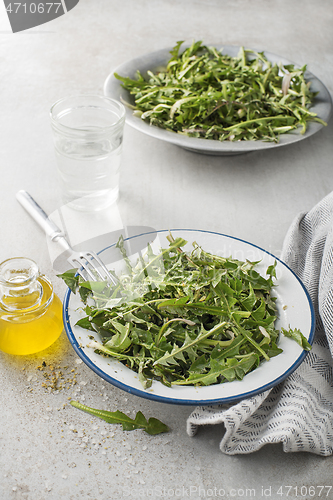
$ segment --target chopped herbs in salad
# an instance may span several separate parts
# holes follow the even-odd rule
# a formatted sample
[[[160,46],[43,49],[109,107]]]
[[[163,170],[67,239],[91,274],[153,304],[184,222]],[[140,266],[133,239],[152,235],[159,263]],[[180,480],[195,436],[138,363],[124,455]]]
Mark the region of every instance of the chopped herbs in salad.
[[[194,242],[192,252],[182,249],[188,242],[179,237],[175,239],[170,232],[168,236],[169,247],[155,254],[149,244],[145,255],[140,257],[133,265],[127,255],[122,237],[117,244],[126,264],[126,271],[118,276],[118,285],[112,288],[104,282],[84,282],[74,269],[60,275],[74,293],[78,292],[84,304],[85,317],[78,321],[77,325],[93,332],[89,346],[98,353],[118,360],[136,372],[144,388],[149,388],[155,379],[168,386],[179,385],[208,385],[243,379],[245,375],[258,367],[262,361],[278,355],[283,351],[278,345],[280,333],[295,340],[306,350],[310,350],[311,346],[299,329],[278,331],[274,326],[277,318],[276,298],[271,294],[276,276],[276,262],[268,267],[265,278],[256,269],[259,262],[243,261],[211,254]]]
[[[271,63],[263,53],[241,47],[237,57],[231,57],[212,47],[203,45],[201,41],[197,41],[181,52],[181,41],[170,51],[171,57],[164,68],[156,71],[152,68],[144,75],[138,70],[134,79],[114,73],[115,77],[122,82],[122,86],[134,97],[134,105],[123,102],[134,109],[134,114],[150,124],[164,129],[193,137],[223,141],[258,140],[278,142],[280,135],[299,128],[302,135],[306,132],[308,121],[316,121],[326,125],[310,108],[316,93],[310,91],[310,82],[305,79],[306,65],[297,69],[293,64]]]

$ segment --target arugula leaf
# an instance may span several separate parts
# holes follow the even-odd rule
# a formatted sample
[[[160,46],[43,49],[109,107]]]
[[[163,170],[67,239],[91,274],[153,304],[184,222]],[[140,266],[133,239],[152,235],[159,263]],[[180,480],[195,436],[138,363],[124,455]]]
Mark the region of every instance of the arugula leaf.
[[[209,385],[216,383],[219,377],[221,377],[229,381],[232,381],[236,379],[241,380],[243,379],[245,374],[250,371],[253,366],[258,363],[258,356],[254,353],[252,353],[243,357],[239,360],[235,358],[228,358],[226,361],[222,362],[216,358],[211,360],[210,367],[211,367],[208,373],[202,375],[193,371],[187,380],[181,382],[181,385],[191,384],[190,385],[196,384]]]
[[[70,289],[75,294],[79,287],[79,278],[78,274],[76,277],[77,271],[77,269],[71,269],[62,274],[57,275],[57,277],[61,278]]]
[[[175,345],[170,353],[167,353],[163,356],[155,361],[154,364],[167,364],[171,363],[173,364],[177,364],[177,360],[176,362],[175,359],[182,359],[182,353],[187,351],[193,348],[203,340],[213,335],[226,326],[226,322],[222,322],[215,326],[212,330],[206,331],[203,329],[195,339],[193,339],[185,333],[185,339],[183,345],[179,347]]]
[[[133,420],[125,414],[119,411],[113,412],[102,410],[94,409],[72,400],[70,404],[75,407],[92,415],[100,418],[111,424],[121,424],[124,431],[131,431],[137,429],[143,429],[147,433],[151,435],[167,432],[169,431],[169,427],[157,419],[152,417],[147,421],[141,411],[138,412]]]
[[[304,336],[299,329],[295,329],[293,330],[291,329],[287,330],[283,328],[281,328],[283,335],[296,341],[304,350],[309,351],[313,348],[312,347]]]

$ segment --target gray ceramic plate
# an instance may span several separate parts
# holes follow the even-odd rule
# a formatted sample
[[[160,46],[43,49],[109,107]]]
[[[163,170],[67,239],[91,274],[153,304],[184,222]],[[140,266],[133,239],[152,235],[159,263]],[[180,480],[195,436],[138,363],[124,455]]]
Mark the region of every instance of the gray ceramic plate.
[[[306,133],[302,135],[297,131],[282,135],[279,144],[261,141],[244,141],[232,142],[228,141],[222,142],[212,140],[189,137],[161,129],[150,125],[134,115],[132,109],[126,107],[126,122],[134,128],[148,135],[198,153],[213,155],[234,155],[259,150],[269,149],[292,144],[305,139],[317,132],[323,127],[320,123],[313,122],[309,123]],[[165,65],[170,58],[170,48],[147,54],[124,63],[111,72],[104,84],[104,94],[112,98],[134,104],[134,100],[127,90],[123,89],[120,82],[114,76],[114,71],[122,76],[134,78],[137,69],[144,75],[147,70],[154,70]],[[330,94],[324,84],[310,72],[306,70],[306,77],[311,83],[311,90],[318,93],[310,110],[314,112],[323,120],[328,123],[332,108],[332,100]],[[280,56],[265,52],[267,59],[274,63],[295,64]],[[240,47],[232,46],[224,46],[222,52],[233,57],[237,55]],[[218,43],[213,45],[219,47]]]

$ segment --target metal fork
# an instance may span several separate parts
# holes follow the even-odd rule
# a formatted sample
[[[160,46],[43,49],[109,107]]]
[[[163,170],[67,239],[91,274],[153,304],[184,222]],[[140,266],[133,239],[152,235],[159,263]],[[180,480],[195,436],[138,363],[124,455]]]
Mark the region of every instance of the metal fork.
[[[30,194],[21,189],[16,195],[17,199],[23,207],[45,232],[50,237],[51,241],[55,242],[62,246],[67,260],[72,267],[77,269],[81,277],[86,281],[106,281],[110,284],[114,285],[118,284],[116,278],[110,273],[101,259],[92,251],[79,252],[74,250],[67,241],[64,234],[61,230],[47,215],[44,211],[31,196]]]

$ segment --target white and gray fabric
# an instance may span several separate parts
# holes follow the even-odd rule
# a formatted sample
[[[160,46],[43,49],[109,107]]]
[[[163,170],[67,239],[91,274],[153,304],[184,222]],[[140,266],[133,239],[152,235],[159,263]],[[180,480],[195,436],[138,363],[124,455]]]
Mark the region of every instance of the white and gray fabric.
[[[224,424],[225,430],[220,446],[222,452],[230,455],[251,453],[270,443],[282,443],[284,452],[304,451],[324,456],[332,455],[333,451],[333,274],[333,191],[310,211],[299,215],[293,222],[285,238],[282,253],[282,259],[302,281],[308,291],[314,306],[316,317],[316,329],[313,347],[297,370],[279,385],[261,394],[234,404],[198,407],[192,412],[187,421],[187,434],[194,436],[201,425],[214,424]]]

